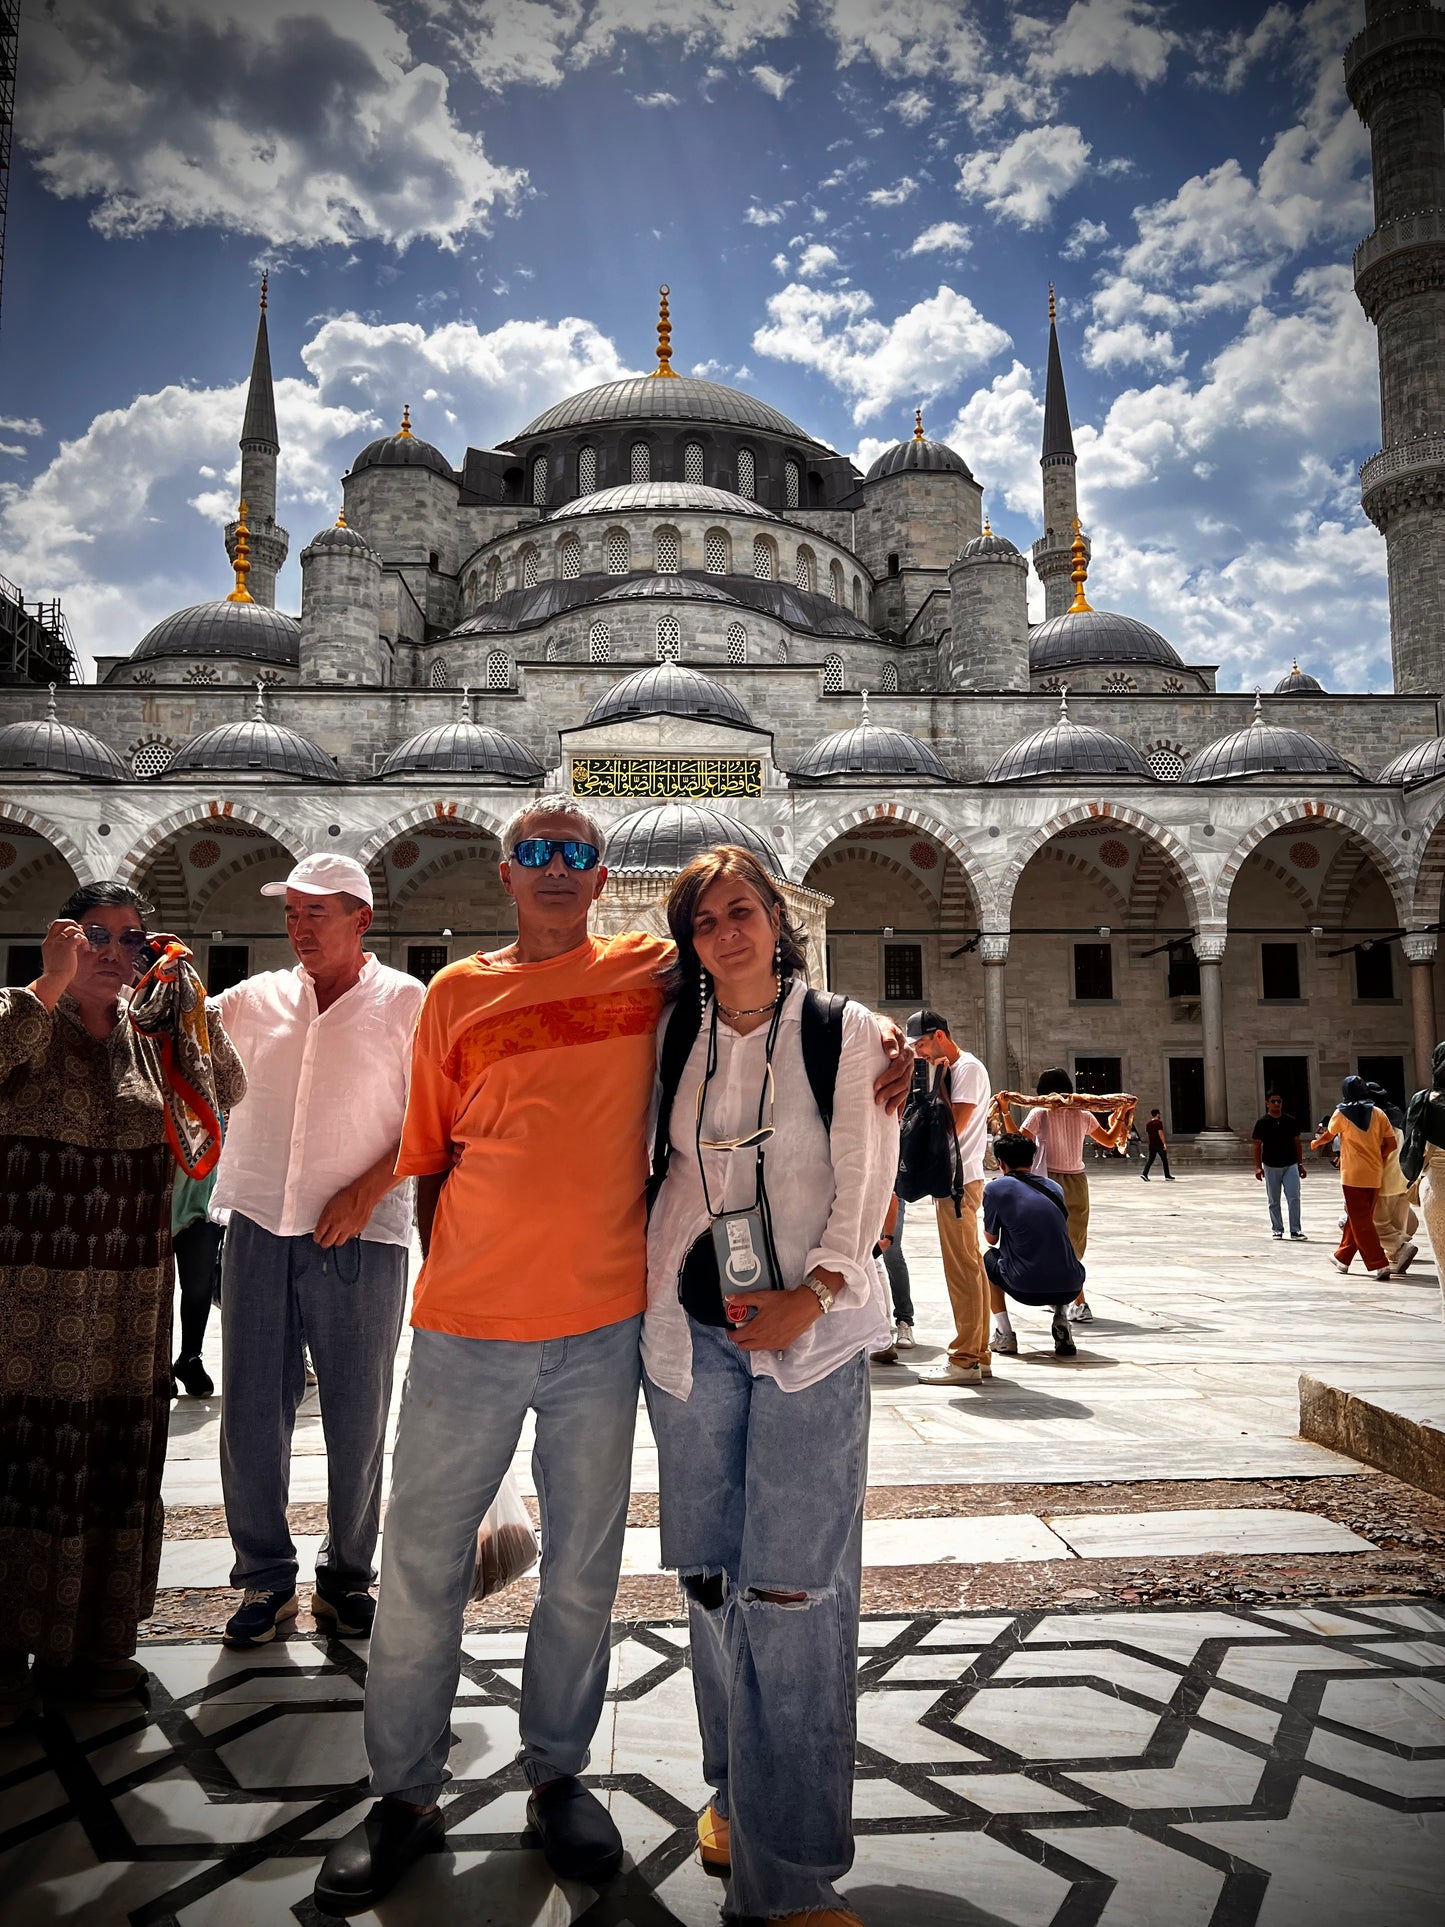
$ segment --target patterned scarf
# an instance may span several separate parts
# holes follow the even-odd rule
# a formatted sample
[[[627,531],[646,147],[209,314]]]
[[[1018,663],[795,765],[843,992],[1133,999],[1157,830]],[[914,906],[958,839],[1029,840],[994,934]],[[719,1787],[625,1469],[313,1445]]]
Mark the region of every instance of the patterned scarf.
[[[201,1179],[213,1172],[220,1154],[222,1135],[209,1042],[204,986],[189,961],[192,954],[186,947],[173,941],[135,988],[127,1010],[135,1033],[158,1043],[163,1073],[167,1136],[179,1166],[188,1178]]]

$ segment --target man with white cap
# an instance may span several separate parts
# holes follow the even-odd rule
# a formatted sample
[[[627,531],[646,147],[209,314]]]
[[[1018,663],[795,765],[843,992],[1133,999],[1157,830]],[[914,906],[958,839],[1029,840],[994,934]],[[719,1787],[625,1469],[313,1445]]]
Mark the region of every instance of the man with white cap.
[[[305,1346],[317,1373],[328,1468],[328,1531],[317,1554],[311,1609],[319,1623],[341,1636],[366,1637],[371,1631],[385,1433],[395,1356],[405,1313],[412,1188],[394,1175],[406,1105],[412,1036],[425,987],[362,949],[374,898],[364,866],[345,856],[316,853],[260,893],[285,898],[286,931],[298,965],[250,977],[212,1000],[248,1071],[249,1095],[229,1122],[213,1204],[230,1212],[221,1280],[223,1348],[221,1470],[227,1524],[236,1555],[230,1582],[244,1594],[225,1631],[226,1644],[245,1649],[273,1640],[278,1622],[296,1614],[297,1559],[286,1516],[293,1421],[305,1388]]]

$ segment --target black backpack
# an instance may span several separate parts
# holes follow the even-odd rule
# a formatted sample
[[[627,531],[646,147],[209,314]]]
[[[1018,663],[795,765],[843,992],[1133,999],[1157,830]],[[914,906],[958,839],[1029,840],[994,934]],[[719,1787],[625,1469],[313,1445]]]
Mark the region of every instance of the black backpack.
[[[805,992],[801,1015],[801,1046],[808,1080],[825,1129],[831,1130],[835,1087],[842,1046],[843,1012],[847,1000],[841,995],[810,989]],[[685,1066],[701,1027],[702,1012],[694,996],[683,994],[674,1007],[664,1035],[659,1070],[660,1094],[651,1173],[646,1192],[649,1211],[666,1176],[671,1149],[670,1124],[673,1104]]]
[[[940,1074],[935,1088],[931,1078],[932,1066],[926,1061],[918,1061],[900,1127],[900,1156],[895,1191],[906,1203],[922,1199],[952,1197],[956,1216],[961,1216],[962,1162],[944,1077]]]

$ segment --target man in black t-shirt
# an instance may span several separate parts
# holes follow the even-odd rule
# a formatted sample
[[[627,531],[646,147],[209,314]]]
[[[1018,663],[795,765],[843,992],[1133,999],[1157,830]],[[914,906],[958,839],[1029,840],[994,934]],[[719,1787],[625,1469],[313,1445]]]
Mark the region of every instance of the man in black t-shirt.
[[[1285,1112],[1280,1094],[1268,1093],[1265,1114],[1256,1121],[1252,1132],[1256,1179],[1265,1183],[1273,1238],[1282,1240],[1284,1233],[1281,1210],[1281,1191],[1288,1203],[1290,1237],[1295,1240],[1305,1240],[1300,1221],[1300,1182],[1306,1175],[1300,1140],[1300,1127],[1297,1120]]]

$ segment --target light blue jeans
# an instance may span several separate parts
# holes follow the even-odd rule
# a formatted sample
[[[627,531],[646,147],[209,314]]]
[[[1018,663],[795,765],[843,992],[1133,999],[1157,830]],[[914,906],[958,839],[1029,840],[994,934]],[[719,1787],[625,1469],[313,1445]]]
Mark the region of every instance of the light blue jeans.
[[[363,1727],[373,1792],[429,1805],[449,1777],[450,1719],[459,1677],[463,1613],[472,1583],[477,1529],[513,1459],[528,1408],[537,1414],[533,1469],[541,1509],[543,1546],[539,1594],[530,1622],[522,1677],[519,1760],[530,1785],[583,1771],[604,1700],[609,1660],[611,1612],[621,1566],[640,1375],[640,1316],[584,1334],[533,1343],[482,1340],[416,1329],[400,1412],[384,1537],[378,1608],[369,1654]]]
[[[1282,1235],[1281,1191],[1287,1202],[1291,1237],[1301,1232],[1300,1207],[1300,1178],[1297,1164],[1293,1163],[1283,1167],[1263,1166],[1271,1227],[1274,1233]]]
[[[659,1454],[662,1563],[677,1570],[688,1598],[692,1664],[706,1780],[714,1790],[714,1807],[731,1822],[731,1873],[726,1912],[765,1917],[841,1906],[834,1883],[853,1864],[852,1797],[855,1756],[857,1644],[870,1394],[867,1357],[856,1356],[810,1388],[785,1393],[769,1375],[755,1376],[726,1331],[692,1322],[693,1388],[685,1402],[643,1379]],[[769,1594],[804,1594],[797,1603],[779,1604]]]

